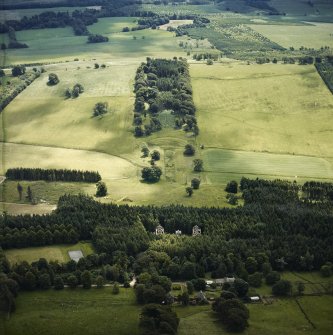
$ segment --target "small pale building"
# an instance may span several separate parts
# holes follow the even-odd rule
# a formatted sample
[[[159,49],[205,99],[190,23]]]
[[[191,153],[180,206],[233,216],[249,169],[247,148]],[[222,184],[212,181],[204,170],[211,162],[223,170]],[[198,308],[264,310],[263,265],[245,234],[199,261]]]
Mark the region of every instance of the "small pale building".
[[[199,226],[195,225],[192,230],[192,236],[202,235],[201,234],[201,228]]]
[[[164,228],[160,225],[158,225],[155,230],[155,234],[158,235],[164,234]]]
[[[182,231],[180,230],[176,230],[175,233],[177,235],[181,235],[182,233]]]

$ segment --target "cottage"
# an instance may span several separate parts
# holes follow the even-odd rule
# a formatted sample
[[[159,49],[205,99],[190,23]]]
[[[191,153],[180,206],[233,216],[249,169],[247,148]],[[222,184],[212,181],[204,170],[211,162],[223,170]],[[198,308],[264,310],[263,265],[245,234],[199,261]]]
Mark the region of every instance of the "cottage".
[[[202,235],[201,234],[201,228],[199,226],[195,225],[192,230],[192,236]]]
[[[158,235],[164,234],[164,228],[160,225],[158,225],[155,230],[155,234]]]
[[[182,233],[182,231],[180,230],[176,230],[175,233],[177,235],[181,235]]]

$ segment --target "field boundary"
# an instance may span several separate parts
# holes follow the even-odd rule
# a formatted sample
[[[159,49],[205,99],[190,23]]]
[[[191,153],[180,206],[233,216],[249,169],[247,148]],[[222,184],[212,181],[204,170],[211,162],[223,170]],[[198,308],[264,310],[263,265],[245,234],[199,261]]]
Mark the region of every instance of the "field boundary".
[[[313,322],[312,322],[307,314],[301,305],[297,298],[295,298],[295,301],[297,305],[307,321],[312,327],[314,329],[316,329],[317,328]]]

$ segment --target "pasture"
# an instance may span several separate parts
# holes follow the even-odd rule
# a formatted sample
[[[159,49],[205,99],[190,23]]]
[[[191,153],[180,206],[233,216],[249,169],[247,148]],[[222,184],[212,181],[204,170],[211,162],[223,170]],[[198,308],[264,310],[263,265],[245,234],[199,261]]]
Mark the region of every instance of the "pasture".
[[[326,46],[333,47],[333,23],[311,23],[311,24],[300,26],[292,25],[294,26],[286,25],[271,25],[267,24],[253,25],[249,25],[252,29],[265,36],[271,40],[286,48],[292,47],[297,48],[302,47],[319,49]]]
[[[204,143],[206,147],[242,150],[260,152],[282,153],[300,155],[308,155],[322,157],[333,157],[333,149],[330,144],[333,140],[333,128],[331,124],[332,117],[333,97],[313,66],[284,65],[280,64],[250,65],[237,62],[217,64],[210,66],[202,64],[191,64],[190,70],[194,95],[194,101],[197,107],[197,115],[200,132],[197,143]]]
[[[184,53],[178,45],[179,39],[175,37],[173,33],[163,30],[156,30],[148,29],[130,32],[121,32],[122,28],[128,26],[133,27],[135,18],[102,18],[95,24],[87,27],[89,31],[105,35],[109,37],[109,42],[105,43],[87,43],[87,36],[75,36],[71,27],[61,28],[39,29],[20,31],[16,34],[18,41],[28,44],[29,48],[21,49],[7,49],[5,53],[1,51],[2,57],[1,62],[5,65],[20,63],[30,63],[56,61],[71,61],[75,58],[85,59],[98,58],[102,58],[106,60],[117,58],[144,58],[147,56],[172,58],[174,56],[184,56]]]
[[[5,254],[7,258],[11,264],[20,263],[18,262],[26,261],[30,263],[39,260],[40,258],[44,258],[49,261],[59,261],[59,263],[64,263],[69,261],[70,259],[68,252],[70,251],[81,250],[84,256],[94,253],[93,245],[89,242],[82,242],[72,245],[56,245],[41,247],[33,247],[18,249],[14,249],[6,250]]]
[[[109,334],[126,335],[131,334],[136,335],[140,334],[138,329],[139,317],[141,307],[135,304],[134,291],[131,289],[120,288],[120,294],[116,295],[112,294],[110,286],[102,289],[93,288],[88,290],[78,288],[74,290],[66,289],[62,291],[49,290],[45,292],[38,291],[21,293],[17,300],[17,311],[13,314],[9,320],[0,319],[0,332],[7,335],[22,334],[31,335],[36,333],[53,335],[58,334],[68,335],[73,334]]]

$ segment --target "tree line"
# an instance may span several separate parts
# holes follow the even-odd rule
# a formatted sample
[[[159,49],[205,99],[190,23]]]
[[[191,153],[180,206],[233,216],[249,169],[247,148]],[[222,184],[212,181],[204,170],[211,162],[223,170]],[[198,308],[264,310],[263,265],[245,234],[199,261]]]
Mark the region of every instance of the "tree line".
[[[11,168],[6,171],[6,178],[14,180],[26,180],[31,181],[35,180],[54,181],[77,182],[95,183],[101,180],[100,172],[94,171],[82,171],[78,170],[58,169],[52,169],[30,168]]]

